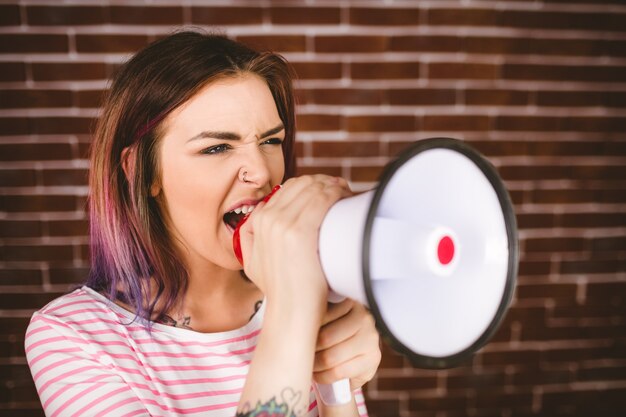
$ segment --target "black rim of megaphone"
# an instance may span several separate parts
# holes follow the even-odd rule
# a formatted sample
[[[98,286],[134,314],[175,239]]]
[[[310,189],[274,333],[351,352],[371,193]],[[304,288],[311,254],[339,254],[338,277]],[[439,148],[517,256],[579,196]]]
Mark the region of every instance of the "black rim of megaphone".
[[[455,366],[468,359],[488,341],[497,330],[505,315],[513,295],[517,275],[518,261],[518,245],[516,219],[509,195],[496,170],[482,155],[465,143],[457,139],[442,137],[420,140],[404,151],[393,161],[386,166],[381,176],[370,206],[365,225],[362,263],[365,290],[370,310],[374,316],[379,330],[395,350],[403,354],[417,367],[435,369],[449,368]],[[457,151],[472,160],[488,179],[496,193],[504,215],[509,245],[508,274],[502,299],[494,318],[482,335],[469,347],[453,355],[442,357],[436,357],[417,354],[396,338],[386,325],[378,308],[373,292],[370,277],[370,239],[374,220],[386,186],[397,170],[413,157],[422,152],[435,148],[443,148]]]

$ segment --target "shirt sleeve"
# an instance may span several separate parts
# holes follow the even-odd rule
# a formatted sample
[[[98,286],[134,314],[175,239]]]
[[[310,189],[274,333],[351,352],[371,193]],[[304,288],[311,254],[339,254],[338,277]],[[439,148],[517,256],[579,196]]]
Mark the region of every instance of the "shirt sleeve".
[[[133,417],[150,416],[144,405],[122,378],[113,371],[111,364],[107,365],[104,357],[100,358],[97,350],[75,330],[55,317],[35,312],[28,327],[25,338],[25,348],[28,364],[45,413],[47,417],[84,416],[118,416]]]
[[[359,388],[353,392],[358,412],[360,417],[368,417],[368,413],[365,402],[364,396],[361,388]]]

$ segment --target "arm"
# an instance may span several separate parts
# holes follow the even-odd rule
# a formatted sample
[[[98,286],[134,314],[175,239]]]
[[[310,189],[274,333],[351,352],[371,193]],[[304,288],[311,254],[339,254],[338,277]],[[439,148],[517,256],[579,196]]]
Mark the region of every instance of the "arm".
[[[317,335],[326,309],[327,287],[317,253],[318,230],[324,216],[332,204],[348,192],[347,183],[331,177],[316,176],[292,179],[286,182],[281,190],[268,202],[259,204],[240,229],[241,243],[246,275],[266,294],[267,306],[263,327],[245,384],[237,415],[249,417],[260,416],[264,411],[273,416],[299,416],[308,412],[308,400],[312,379]]]

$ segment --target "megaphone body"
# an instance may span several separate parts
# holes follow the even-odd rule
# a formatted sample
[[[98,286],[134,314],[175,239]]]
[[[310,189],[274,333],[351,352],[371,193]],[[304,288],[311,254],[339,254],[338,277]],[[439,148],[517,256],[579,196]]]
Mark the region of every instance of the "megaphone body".
[[[475,150],[461,141],[448,138],[433,138],[416,142],[384,168],[378,185],[374,190],[338,201],[327,213],[320,228],[319,247],[320,262],[330,289],[329,301],[336,302],[347,297],[366,305],[374,316],[378,330],[394,349],[405,355],[415,366],[426,368],[449,368],[465,360],[484,345],[497,329],[512,298],[517,273],[518,249],[516,221],[509,195],[493,166]],[[351,400],[349,381],[343,380],[329,385],[316,385],[323,401],[331,405],[343,404]]]

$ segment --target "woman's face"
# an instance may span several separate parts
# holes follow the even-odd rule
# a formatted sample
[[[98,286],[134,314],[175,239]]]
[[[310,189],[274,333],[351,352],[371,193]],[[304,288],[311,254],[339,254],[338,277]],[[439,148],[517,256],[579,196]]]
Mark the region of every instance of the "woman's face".
[[[245,74],[241,76],[224,78],[211,83],[166,118],[159,149],[160,181],[152,187],[152,193],[160,202],[170,232],[189,266],[211,263],[227,269],[241,269],[232,250],[233,227],[247,211],[281,182],[284,174],[284,163],[281,143],[285,137],[285,131],[270,90],[264,80],[254,74]]]

